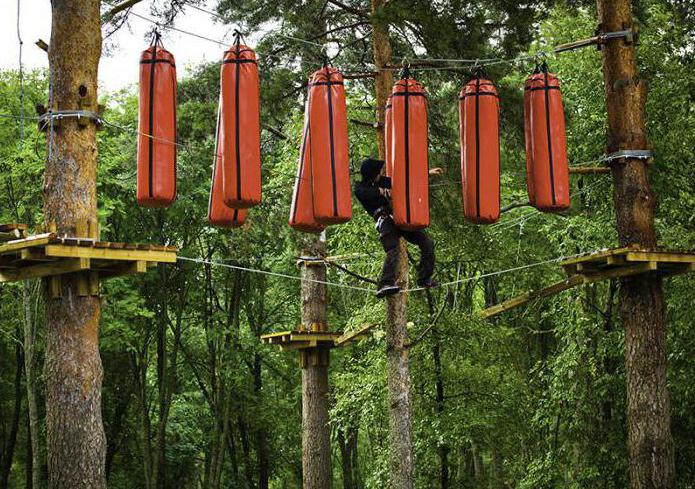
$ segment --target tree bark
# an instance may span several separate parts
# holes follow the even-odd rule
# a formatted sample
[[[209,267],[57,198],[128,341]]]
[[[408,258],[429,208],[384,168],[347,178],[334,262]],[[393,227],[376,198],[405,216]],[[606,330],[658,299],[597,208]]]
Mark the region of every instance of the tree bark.
[[[10,432],[3,448],[3,452],[0,458],[3,462],[0,468],[0,488],[5,489],[9,488],[9,480],[15,452],[21,416],[21,384],[23,365],[23,352],[21,343],[17,342],[15,345],[15,354],[16,366],[14,384],[14,404],[12,420],[10,427]],[[19,327],[16,334],[19,335]]]
[[[625,333],[625,345],[627,397],[628,444],[630,479],[632,489],[675,488],[675,469],[673,440],[670,429],[670,405],[666,374],[667,365],[665,303],[661,280],[654,272],[621,279],[619,313]],[[603,50],[603,67],[608,118],[608,153],[623,150],[648,148],[645,117],[646,85],[639,77],[635,46],[620,39],[608,41]],[[612,168],[617,228],[621,246],[636,243],[647,248],[655,247],[657,243],[654,221],[655,199],[650,187],[647,163],[643,160],[629,158],[613,163]],[[607,32],[623,30],[633,26],[630,0],[597,0],[599,19],[603,30]]]
[[[67,275],[62,278],[62,299],[47,299],[46,316],[46,350],[44,370],[46,389],[46,418],[48,465],[48,484],[50,488],[106,488],[105,459],[106,446],[101,411],[101,393],[103,370],[99,350],[100,299],[95,296],[78,297],[76,277]],[[97,111],[97,73],[101,50],[100,0],[52,0],[52,30],[49,54],[50,80],[52,91],[51,109],[57,110],[84,110]],[[48,135],[49,157],[46,164],[44,195],[44,211],[47,223],[55,223],[57,232],[75,236],[78,223],[96,220],[96,125],[90,122],[83,126],[75,117],[61,120]]]
[[[328,381],[329,349],[323,345],[315,348],[300,351],[300,362],[302,366],[302,424],[303,444],[302,457],[304,489],[330,489],[332,485],[332,472],[329,415],[329,386]],[[327,331],[327,296],[326,285],[322,283],[303,281],[301,286],[302,324],[307,331]],[[302,278],[326,282],[326,265],[316,265],[312,263],[309,267],[305,263],[302,268]],[[302,253],[306,256],[323,256],[326,248],[324,239],[320,238],[306,246]]]
[[[411,434],[411,402],[409,368],[409,356],[407,346],[406,307],[407,297],[405,293],[390,296],[387,300],[386,334],[387,352],[389,414],[390,478],[390,486],[395,489],[411,489],[413,485],[414,461]],[[384,118],[384,111],[379,109],[385,107],[387,98],[392,88],[393,80],[391,71],[379,69],[391,64],[391,47],[387,23],[380,14],[380,10],[387,2],[383,0],[371,0],[372,16],[374,61],[378,71],[375,80],[375,95],[379,125],[377,132],[377,141],[380,158],[385,157]],[[399,260],[397,282],[403,289],[407,288],[408,268],[405,242],[401,238],[399,248]]]

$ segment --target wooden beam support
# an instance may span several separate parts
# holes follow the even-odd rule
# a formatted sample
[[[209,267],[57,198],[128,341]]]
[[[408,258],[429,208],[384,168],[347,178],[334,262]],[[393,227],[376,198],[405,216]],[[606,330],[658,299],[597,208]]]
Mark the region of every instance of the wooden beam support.
[[[44,247],[47,256],[55,257],[74,258],[89,258],[103,260],[145,261],[151,261],[163,263],[176,263],[176,254],[172,252],[145,250],[113,250],[109,248],[81,247],[62,245],[48,245]]]
[[[91,261],[87,258],[77,258],[75,259],[63,260],[56,262],[44,263],[22,268],[16,271],[7,271],[0,273],[0,282],[8,282],[26,280],[35,278],[65,274],[89,269]]]

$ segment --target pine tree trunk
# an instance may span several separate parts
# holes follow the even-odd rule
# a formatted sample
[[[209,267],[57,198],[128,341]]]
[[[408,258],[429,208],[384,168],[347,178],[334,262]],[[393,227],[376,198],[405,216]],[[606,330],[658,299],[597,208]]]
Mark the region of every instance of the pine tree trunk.
[[[393,489],[411,489],[413,485],[414,461],[411,434],[411,404],[408,349],[406,347],[407,342],[406,311],[407,295],[402,293],[387,298],[386,332],[389,406],[390,483]],[[372,0],[372,13],[374,61],[378,69],[391,64],[391,47],[389,38],[388,25],[379,14],[380,9],[386,4],[386,0]],[[384,158],[385,141],[383,129],[384,115],[384,108],[393,83],[392,72],[387,70],[378,70],[375,83],[375,95],[378,119],[380,126],[377,139],[380,158]],[[408,267],[406,245],[401,238],[399,248],[399,261],[397,282],[403,289],[407,288]]]
[[[627,396],[628,446],[631,489],[669,489],[675,487],[674,447],[670,427],[670,402],[667,387],[666,366],[667,362],[665,304],[661,279],[653,273],[622,279],[620,290],[620,317],[625,333],[625,345]],[[618,39],[609,41],[603,51],[603,66],[608,117],[608,151],[648,148],[645,118],[646,84],[640,80],[637,67],[635,46]],[[657,246],[654,222],[655,199],[650,187],[647,164],[643,160],[627,159],[615,162],[612,167],[617,228],[621,245],[636,243],[646,248]],[[609,32],[631,28],[633,24],[630,0],[597,0],[599,19],[604,31]]]
[[[105,457],[106,447],[101,410],[101,392],[103,371],[99,350],[100,299],[96,296],[78,297],[75,276],[62,276],[62,299],[47,299],[46,318],[46,348],[44,372],[46,388],[46,418],[49,488],[105,488]],[[55,110],[84,110],[97,111],[97,73],[101,50],[100,0],[52,0],[52,30],[49,55],[50,79],[52,90],[51,108]],[[46,222],[56,224],[57,232],[75,236],[77,223],[96,219],[96,126],[92,122],[82,126],[76,118],[63,119],[52,135],[48,134],[49,156],[46,166],[44,194]]]
[[[329,351],[325,346],[300,351],[300,359],[302,366],[302,381],[303,489],[330,489],[332,484],[332,471],[329,416],[328,418],[329,402],[328,365]],[[306,330],[325,330],[327,323],[327,296],[326,285],[322,283],[303,281],[301,286],[302,324]],[[313,265],[302,267],[302,278],[313,280],[326,281],[326,265]],[[303,256],[321,256],[325,254],[325,242],[320,238],[303,249]]]

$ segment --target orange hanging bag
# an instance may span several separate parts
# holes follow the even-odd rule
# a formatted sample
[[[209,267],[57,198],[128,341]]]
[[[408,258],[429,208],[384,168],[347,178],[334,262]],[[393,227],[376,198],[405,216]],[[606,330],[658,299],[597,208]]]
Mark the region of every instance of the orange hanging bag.
[[[529,84],[530,100],[531,169],[535,207],[544,212],[558,212],[570,207],[569,184],[569,170],[567,156],[565,119],[559,80],[555,75],[549,73],[547,64],[543,63],[540,72],[531,76]]]
[[[414,230],[423,229],[429,226],[429,201],[427,101],[424,87],[410,76],[406,68],[401,79],[394,85],[392,93],[392,152],[390,156],[392,160],[392,193],[393,215],[395,226],[404,230]]]
[[[351,191],[349,176],[349,160],[347,126],[347,111],[343,75],[335,68],[326,65],[311,76],[309,83],[309,143],[311,151],[312,192],[313,198],[314,216],[317,221],[324,225],[345,223],[352,218]]]
[[[261,163],[260,140],[259,89],[259,80],[257,63],[254,51],[241,43],[241,35],[237,32],[234,45],[225,52],[220,78],[221,108],[221,129],[224,134],[222,150],[222,176],[224,201],[229,207],[246,208],[259,204],[261,200]]]
[[[224,134],[221,130],[221,109],[218,108],[218,113],[212,170],[212,176],[208,210],[208,219],[213,225],[226,228],[233,228],[238,227],[244,224],[246,218],[247,210],[230,208],[224,202],[222,190],[222,159],[221,149],[224,143]]]
[[[496,222],[500,215],[500,189],[499,120],[499,96],[493,83],[483,77],[482,70],[478,70],[475,76],[461,91],[459,108],[460,114],[461,162],[464,209],[465,218],[469,221],[478,224],[488,224]]]
[[[177,88],[176,69],[174,56],[163,47],[159,33],[156,31],[152,45],[141,54],[139,82],[140,86],[137,156],[137,201],[143,207],[166,207],[176,200],[176,171],[177,143],[176,120]]]
[[[314,208],[312,192],[312,154],[311,150],[309,125],[310,113],[309,108],[310,100],[307,100],[305,110],[297,172],[295,180],[292,202],[290,212],[289,225],[294,229],[305,232],[314,233],[321,233],[326,227],[317,221],[314,216]]]

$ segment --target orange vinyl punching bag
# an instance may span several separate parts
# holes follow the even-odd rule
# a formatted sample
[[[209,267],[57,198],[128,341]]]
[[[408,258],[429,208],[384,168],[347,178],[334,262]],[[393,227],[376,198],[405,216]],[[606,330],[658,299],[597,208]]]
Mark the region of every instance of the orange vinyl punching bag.
[[[405,230],[416,230],[429,227],[429,209],[427,100],[424,87],[410,76],[406,68],[401,79],[394,85],[391,97],[392,109],[392,192],[393,219],[397,228]]]
[[[309,127],[309,101],[307,101],[301,140],[300,151],[292,201],[290,212],[289,225],[293,228],[299,231],[314,233],[319,233],[325,229],[325,226],[319,223],[314,216],[314,212],[312,190],[312,173],[310,136]]]
[[[176,174],[177,140],[176,123],[177,85],[175,61],[173,55],[164,49],[157,31],[152,45],[142,53],[140,60],[139,129],[137,152],[137,201],[141,206],[152,207],[166,207],[176,200]]]
[[[261,200],[261,164],[260,141],[259,90],[258,68],[254,51],[240,42],[240,34],[237,32],[235,44],[225,53],[221,70],[220,92],[221,96],[221,129],[224,134],[222,150],[222,189],[225,203],[230,207],[245,208],[259,204]]]
[[[218,109],[218,114],[212,171],[212,177],[208,211],[208,219],[213,225],[228,228],[233,228],[241,226],[245,222],[247,211],[246,209],[236,209],[228,207],[224,201],[222,191],[222,158],[221,149],[223,146],[224,135],[221,130],[221,118],[220,109]]]
[[[385,146],[384,150],[385,156],[385,172],[387,177],[392,177],[392,159],[391,155],[392,151],[392,106],[391,102],[393,97],[389,96],[385,107],[384,120],[384,138]]]
[[[530,113],[531,159],[535,205],[539,210],[549,212],[561,211],[570,207],[569,184],[569,172],[567,156],[565,120],[559,81],[556,76],[549,73],[545,62],[540,73],[532,75],[530,82]]]
[[[500,217],[499,132],[499,99],[497,91],[493,83],[482,76],[482,70],[479,70],[474,78],[461,90],[459,107],[460,117],[461,163],[464,210],[465,219],[477,224],[488,224],[496,222]]]
[[[312,75],[309,82],[309,143],[311,150],[311,164],[314,216],[317,221],[324,225],[345,223],[352,218],[351,191],[349,176],[349,163],[346,103],[343,76],[336,68],[325,66]]]
[[[531,93],[532,75],[527,78],[524,85],[524,130],[525,138],[526,160],[526,177],[527,191],[530,204],[535,207],[536,203],[534,186],[533,167],[533,161],[531,137]],[[536,69],[535,75],[538,71]]]

